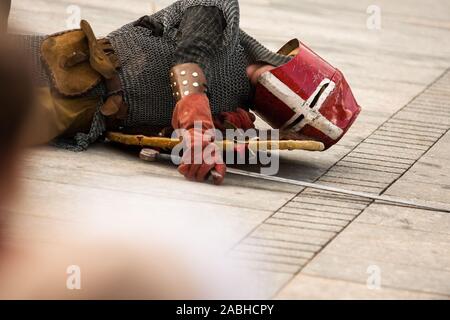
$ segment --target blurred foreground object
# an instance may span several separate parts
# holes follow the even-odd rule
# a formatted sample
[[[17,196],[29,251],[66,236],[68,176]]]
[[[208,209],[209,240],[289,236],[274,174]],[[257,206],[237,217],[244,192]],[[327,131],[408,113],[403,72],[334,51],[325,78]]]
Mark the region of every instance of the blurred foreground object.
[[[33,90],[26,60],[14,46],[8,37],[4,35],[0,35],[0,202],[6,198],[12,188],[11,185],[15,170],[13,170],[17,164],[17,160],[23,129],[33,102]]]
[[[207,297],[207,293],[202,291],[196,283],[200,281],[191,275],[191,271],[186,270],[186,264],[178,258],[182,255],[176,249],[161,243],[161,239],[147,239],[134,235],[125,240],[116,234],[100,235],[86,234],[84,229],[67,231],[65,238],[60,244],[50,245],[43,243],[29,243],[24,246],[10,246],[1,254],[0,291],[0,299],[114,299],[187,299]],[[32,236],[39,239],[39,230]]]
[[[0,5],[0,32],[6,32],[8,27],[8,19],[11,6],[11,0],[1,0]]]
[[[209,229],[204,225],[193,236],[192,229],[198,222],[191,225],[186,220],[176,223],[160,214],[159,219],[141,214],[137,211],[131,211],[124,219],[109,210],[104,215],[84,220],[82,224],[72,224],[68,227],[27,229],[26,242],[23,236],[14,241],[9,241],[0,250],[0,299],[135,299],[214,299],[249,298],[255,295],[244,287],[238,292],[234,289],[248,277],[244,271],[235,269],[233,263],[220,254],[224,249],[223,244],[209,233],[200,231]]]

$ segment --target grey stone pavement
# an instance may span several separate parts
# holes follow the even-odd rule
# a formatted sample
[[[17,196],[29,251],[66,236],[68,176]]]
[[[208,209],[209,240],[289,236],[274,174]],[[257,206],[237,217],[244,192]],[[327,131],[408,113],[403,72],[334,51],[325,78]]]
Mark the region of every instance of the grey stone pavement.
[[[30,239],[27,231],[37,228],[51,230],[83,224],[87,219],[107,213],[113,218],[136,214],[157,219],[163,214],[170,219],[184,219],[193,225],[206,223],[212,234],[221,233],[230,255],[252,269],[257,278],[258,297],[285,299],[341,299],[450,298],[450,214],[394,206],[286,185],[230,176],[223,187],[185,182],[170,165],[143,163],[133,154],[109,145],[97,145],[85,153],[73,153],[48,147],[32,150],[27,156],[22,174],[26,196],[20,203],[8,209],[16,215],[9,234],[11,241],[56,241],[63,235],[49,231],[39,239]],[[296,36],[344,72],[363,111],[356,124],[339,144],[324,153],[282,152],[279,176],[317,182],[349,189],[424,201],[450,207],[450,32],[450,2],[445,0],[425,1],[377,1],[380,11],[381,29],[368,28],[366,20],[373,21],[372,1],[333,1],[241,0],[241,27],[273,50]],[[70,0],[13,1],[12,28],[43,33],[55,32],[66,28],[69,4],[80,5],[83,18],[90,21],[97,33],[104,34],[125,23],[166,5],[171,1]]]

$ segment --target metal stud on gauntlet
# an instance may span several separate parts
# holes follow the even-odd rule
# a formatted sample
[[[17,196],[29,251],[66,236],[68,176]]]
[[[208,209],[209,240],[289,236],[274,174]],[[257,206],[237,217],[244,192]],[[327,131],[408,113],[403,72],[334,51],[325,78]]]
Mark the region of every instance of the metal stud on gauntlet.
[[[206,93],[207,89],[206,84],[206,77],[202,69],[198,64],[192,63],[186,63],[184,64],[180,64],[173,67],[170,72],[170,77],[173,94],[177,102],[183,98],[192,94],[201,94]]]

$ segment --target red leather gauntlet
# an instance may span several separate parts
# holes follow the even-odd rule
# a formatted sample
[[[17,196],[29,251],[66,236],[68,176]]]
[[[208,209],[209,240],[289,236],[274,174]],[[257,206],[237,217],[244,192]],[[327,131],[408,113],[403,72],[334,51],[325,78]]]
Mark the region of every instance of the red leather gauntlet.
[[[255,115],[241,108],[237,108],[235,112],[223,112],[218,116],[214,118],[214,124],[217,129],[224,131],[229,128],[230,124],[234,129],[241,129],[245,131],[249,129],[255,128],[254,123],[256,119]]]
[[[223,162],[221,154],[219,149],[214,142],[214,135],[206,131],[214,128],[214,126],[210,109],[209,100],[205,94],[195,93],[183,97],[177,104],[173,114],[172,125],[174,129],[185,129],[179,131],[183,140],[184,146],[184,151],[181,164],[177,170],[189,180],[202,181],[207,180],[210,171],[214,169],[222,177],[214,177],[214,184],[222,184],[226,171],[226,166]]]

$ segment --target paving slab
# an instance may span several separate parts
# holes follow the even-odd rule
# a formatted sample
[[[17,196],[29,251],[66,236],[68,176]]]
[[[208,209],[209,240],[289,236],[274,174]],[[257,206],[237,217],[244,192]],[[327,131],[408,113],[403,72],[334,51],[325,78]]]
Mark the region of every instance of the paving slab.
[[[408,208],[394,208],[390,205],[374,204],[369,207],[358,219],[358,223],[364,223],[398,228],[412,230],[424,231],[434,233],[450,234],[450,215],[447,213],[433,212]]]
[[[300,299],[307,300],[324,300],[328,299],[351,300],[355,299],[372,300],[394,300],[398,299],[405,300],[415,300],[448,299],[448,296],[436,294],[430,294],[412,291],[387,288],[368,288],[367,285],[355,282],[325,278],[307,275],[302,274],[293,280],[288,288],[280,293],[276,299],[287,299],[296,300]]]
[[[380,270],[381,288],[394,289],[440,295],[450,298],[449,292],[450,286],[447,280],[450,275],[449,271],[410,265],[408,260],[403,264],[401,260],[389,262],[385,260],[378,260],[375,258],[344,255],[325,254],[315,257],[315,264],[308,264],[301,274],[336,279],[351,282],[357,282],[366,286],[371,277],[370,268],[375,267]],[[367,246],[365,250],[374,251],[374,246]],[[289,290],[290,283],[280,293],[282,296],[284,290]],[[394,259],[401,259],[401,256],[393,256]],[[339,295],[333,297],[338,299]]]
[[[279,294],[277,298],[300,297],[308,296],[312,286],[325,287],[321,296],[317,291],[314,296],[321,298],[396,298],[401,297],[450,299],[450,214],[374,203],[366,209],[343,231],[320,252]],[[448,169],[450,162],[447,151],[450,133],[447,133],[408,171],[388,189],[386,193],[393,196],[426,201],[431,204],[450,204],[450,194]],[[369,277],[368,268],[375,265],[381,272],[380,277],[383,290],[388,289],[382,294],[374,293],[366,287]],[[340,287],[346,287],[342,296],[340,294]]]

